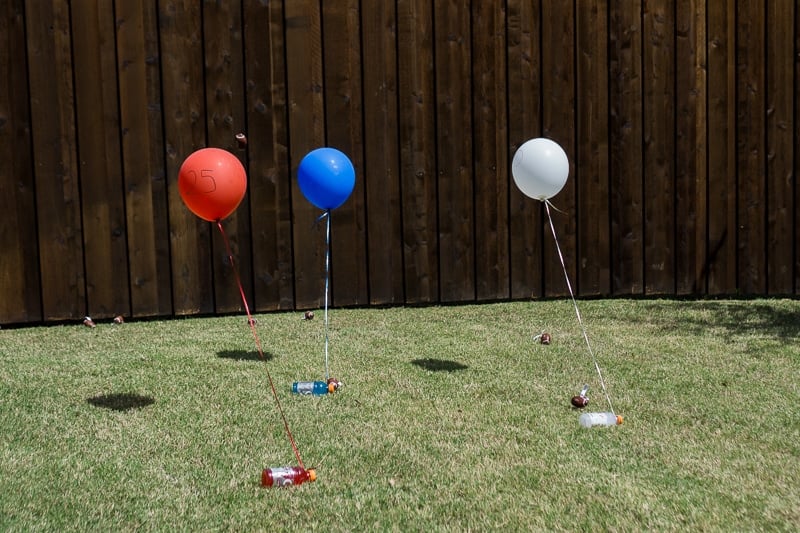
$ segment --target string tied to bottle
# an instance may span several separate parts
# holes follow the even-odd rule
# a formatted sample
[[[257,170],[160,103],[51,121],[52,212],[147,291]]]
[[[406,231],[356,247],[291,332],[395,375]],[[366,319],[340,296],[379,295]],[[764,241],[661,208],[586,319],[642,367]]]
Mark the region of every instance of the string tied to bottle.
[[[614,411],[610,397],[606,387],[599,363],[590,343],[586,328],[583,322],[569,277],[565,262],[556,233],[550,211],[550,207],[560,212],[548,199],[541,200],[544,204],[549,224],[556,246],[557,251],[573,306],[589,353],[591,357],[598,376],[601,387],[608,404],[610,412],[614,414]]]
[[[238,269],[234,260],[229,240],[224,230],[221,220],[217,220],[216,224],[222,236],[225,245],[227,256],[235,277],[243,304],[248,318],[248,323],[260,358],[265,363],[264,367],[275,403],[283,424],[289,441],[299,465],[303,469],[305,469],[299,450],[291,431],[285,414],[281,405],[273,379],[266,364],[267,361],[264,355],[261,341],[256,328],[256,322],[253,318],[249,307],[243,287]]]
[[[327,209],[318,217],[315,223],[318,223],[324,219],[326,223],[325,238],[325,268],[324,291],[324,376],[326,381],[330,380],[329,363],[329,318],[328,314],[330,287],[330,267],[331,245],[331,210]]]

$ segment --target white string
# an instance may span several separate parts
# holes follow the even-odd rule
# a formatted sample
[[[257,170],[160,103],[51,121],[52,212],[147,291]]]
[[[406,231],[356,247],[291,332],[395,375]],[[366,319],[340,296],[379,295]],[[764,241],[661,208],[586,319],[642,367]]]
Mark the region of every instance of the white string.
[[[331,223],[331,213],[328,209],[322,216],[326,217],[326,246],[325,269],[325,284],[324,307],[324,344],[325,366],[325,377],[326,383],[329,378],[329,327],[328,312],[329,290],[330,266],[330,245]]]
[[[568,289],[571,297],[578,321],[582,330],[583,336],[597,372],[602,389],[608,403],[611,413],[615,414],[610,398],[606,388],[599,364],[590,344],[588,336],[580,314],[570,281],[561,249],[555,231],[550,212],[550,203],[548,199],[542,200],[545,205],[549,223],[556,246]]]

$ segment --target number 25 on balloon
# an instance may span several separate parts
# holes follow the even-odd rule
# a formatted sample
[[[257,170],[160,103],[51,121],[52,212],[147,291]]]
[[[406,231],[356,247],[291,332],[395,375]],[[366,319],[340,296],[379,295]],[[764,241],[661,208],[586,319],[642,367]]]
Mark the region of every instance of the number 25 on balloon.
[[[216,189],[216,183],[214,178],[212,169],[189,169],[187,172],[187,179],[191,182],[192,186],[190,194],[208,194],[213,193]]]

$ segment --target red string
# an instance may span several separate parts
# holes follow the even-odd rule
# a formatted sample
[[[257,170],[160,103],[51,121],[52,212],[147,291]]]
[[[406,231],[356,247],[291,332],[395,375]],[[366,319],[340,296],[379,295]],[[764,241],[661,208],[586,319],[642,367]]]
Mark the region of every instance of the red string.
[[[221,221],[217,221],[216,223],[223,238],[230,263],[236,278],[241,297],[248,318],[248,322],[260,357],[266,364],[261,342],[256,329],[245,295],[238,270],[235,265],[229,241],[224,231]],[[288,424],[285,414],[280,403],[273,379],[272,379],[267,366],[264,366],[274,398],[288,437],[300,467],[305,470],[299,451]]]

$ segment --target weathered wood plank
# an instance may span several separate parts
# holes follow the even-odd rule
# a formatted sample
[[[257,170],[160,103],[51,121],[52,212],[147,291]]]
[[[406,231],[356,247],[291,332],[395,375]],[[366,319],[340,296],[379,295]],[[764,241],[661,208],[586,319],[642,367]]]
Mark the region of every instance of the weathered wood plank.
[[[794,274],[794,295],[800,294],[800,187],[795,186],[794,199],[794,232],[795,238],[794,245],[795,253],[793,266]],[[800,174],[800,135],[795,135],[794,146],[795,156],[793,170],[793,179],[796,183]],[[796,61],[794,68],[794,99],[800,98],[800,61]],[[800,106],[796,102],[794,108],[795,112],[794,117],[796,129],[800,123]],[[800,30],[794,34],[794,50],[800,50]],[[794,14],[795,28],[800,28],[800,9],[796,9]]]
[[[2,255],[0,262],[0,323],[42,321],[41,293],[36,226],[31,125],[27,74],[28,63],[26,54],[19,52],[26,48],[25,35],[24,0],[13,0],[0,7],[0,90],[0,212],[2,216],[0,227],[0,248]]]
[[[766,115],[766,76],[764,62],[766,46],[763,19],[763,2],[742,0],[737,3],[736,24],[736,96],[737,195],[737,242],[738,288],[744,294],[765,294],[767,285],[766,275],[767,221],[766,171],[766,127],[764,119]]]
[[[439,301],[439,281],[437,212],[436,197],[436,163],[435,96],[433,70],[433,25],[431,0],[398,0],[398,79],[400,155],[402,202],[405,302],[410,303],[430,303]]]
[[[235,135],[245,129],[245,107],[246,93],[244,83],[242,19],[241,4],[237,2],[218,2],[214,0],[206,0],[203,4],[206,115],[208,145],[235,153],[246,166],[246,161],[239,150]],[[250,199],[247,193],[238,208],[221,223],[230,245],[235,267],[238,272],[248,305],[253,299],[252,264],[252,242],[250,230]],[[215,301],[215,310],[222,313],[241,312],[244,308],[234,269],[231,264],[223,237],[217,227],[212,230]]]
[[[726,2],[712,2],[708,4],[707,26],[708,30],[707,50],[708,56],[708,116],[707,120],[708,142],[708,294],[733,294],[737,290],[736,269],[736,126],[735,13],[735,0]]]
[[[112,4],[105,2],[79,2],[71,4],[72,21],[78,21],[77,31],[73,31],[73,45],[75,92],[75,109],[80,170],[81,210],[83,223],[84,259],[86,274],[88,313],[95,318],[112,317],[118,314],[130,315],[130,301],[122,168],[115,39],[115,22]]]
[[[211,225],[190,212],[181,199],[177,186],[178,172],[184,160],[193,152],[206,146],[206,113],[204,95],[204,71],[201,6],[193,0],[169,0],[159,3],[159,23],[161,48],[165,146],[168,189],[172,278],[172,295],[175,314],[180,315],[214,312],[214,289],[211,254]]]
[[[369,260],[368,279],[371,304],[404,304],[404,275],[401,212],[398,111],[397,53],[398,23],[395,6],[382,2],[366,2],[361,5],[362,13],[364,93],[364,171],[362,180],[366,186],[367,246]]]
[[[471,79],[471,63],[470,48],[471,36],[469,2],[462,0],[434,2],[434,22],[436,94],[439,249],[439,261],[441,272],[440,298],[442,302],[466,301],[475,299],[475,265],[473,200],[474,182],[472,163],[472,151],[471,86],[464,81]]]
[[[675,172],[675,216],[676,234],[675,249],[676,259],[675,282],[677,294],[704,294],[707,289],[707,272],[705,267],[707,219],[706,200],[707,174],[707,112],[706,105],[707,83],[706,52],[706,3],[701,0],[678,0],[676,7],[676,91],[675,99],[676,115]],[[691,64],[691,69],[682,67]]]
[[[360,61],[362,56],[358,0],[348,0],[336,2],[324,3],[322,8],[324,80],[325,89],[326,144],[343,152],[353,163],[356,174],[355,188],[350,198],[333,212],[331,235],[332,253],[331,260],[333,301],[335,305],[363,305],[369,302],[368,265],[366,243],[364,160],[362,75]]]
[[[47,320],[79,319],[86,314],[86,296],[80,204],[79,165],[77,156],[69,6],[63,2],[53,0],[38,3],[37,16],[26,16],[26,32],[28,44],[31,127],[35,158],[35,187],[42,290],[43,318]]]
[[[644,4],[643,21],[643,64],[643,124],[644,142],[643,146],[644,204],[644,293],[649,294],[674,294],[675,290],[675,71],[675,31],[674,2],[670,0],[649,0]]]
[[[322,224],[316,231],[312,226],[321,212],[305,199],[296,183],[297,169],[301,160],[309,152],[325,144],[325,122],[322,63],[322,43],[320,13],[318,2],[311,0],[294,0],[285,4],[285,24],[289,121],[290,160],[292,181],[292,195],[295,303],[298,308],[318,307],[322,303],[324,294],[324,273],[325,235]]]
[[[765,66],[767,74],[766,87],[766,114],[767,202],[767,256],[766,260],[767,294],[792,295],[794,288],[793,249],[796,205],[793,197],[795,177],[793,165],[797,155],[794,149],[794,140],[796,125],[793,114],[795,104],[794,51],[793,44],[797,3],[785,2],[767,3],[767,57]]]
[[[474,119],[473,140],[474,154],[473,158],[475,187],[475,229],[474,240],[476,263],[476,295],[479,300],[504,299],[510,297],[509,272],[509,231],[508,227],[509,195],[508,141],[507,105],[505,7],[502,2],[480,2],[473,5],[472,19],[473,39],[472,45],[473,65],[472,83],[474,88],[472,106]]]
[[[562,266],[548,223],[545,228],[544,250],[544,296],[562,296],[568,294],[564,266],[574,291],[577,271],[577,230],[575,164],[575,86],[574,82],[575,62],[575,46],[574,3],[560,0],[542,0],[542,19],[549,22],[542,25],[542,83],[543,105],[542,109],[543,127],[543,136],[552,139],[564,149],[570,161],[570,174],[564,187],[551,201],[562,213],[551,210],[553,225],[560,246],[564,261]]]
[[[157,10],[155,1],[139,2],[116,0],[115,5],[117,20],[117,45],[119,86],[120,125],[122,132],[122,153],[121,160],[125,186],[125,209],[127,221],[127,240],[131,310],[132,316],[164,316],[172,313],[169,237],[164,153],[163,148],[161,77],[159,67]]]
[[[542,113],[541,108],[541,53],[539,45],[542,21],[540,15],[539,1],[509,0],[507,5],[508,61],[508,116],[510,161],[520,145],[530,139],[541,136]],[[510,242],[510,282],[512,298],[525,298],[538,297],[543,294],[543,266],[542,255],[543,241],[542,208],[540,203],[527,197],[511,181],[510,189],[509,224]],[[548,245],[552,247],[552,242],[548,240]]]
[[[249,189],[251,214],[255,302],[253,307],[260,311],[294,308],[291,195],[292,183],[288,158],[288,122],[283,6],[283,2],[271,2],[267,5],[257,0],[246,0],[244,8],[244,31],[247,98],[246,133],[247,143],[245,149],[249,163]]]
[[[609,220],[608,91],[608,44],[607,0],[576,1],[577,39],[576,142],[577,148],[574,180],[576,184],[577,206],[578,258],[576,283],[579,294],[586,296],[608,295],[611,291],[611,257]]]
[[[617,4],[610,14],[610,30],[609,65],[611,81],[610,90],[610,179],[611,196],[610,203],[612,251],[612,293],[619,295],[644,293],[643,180],[643,140],[642,42],[641,0],[635,0]]]

